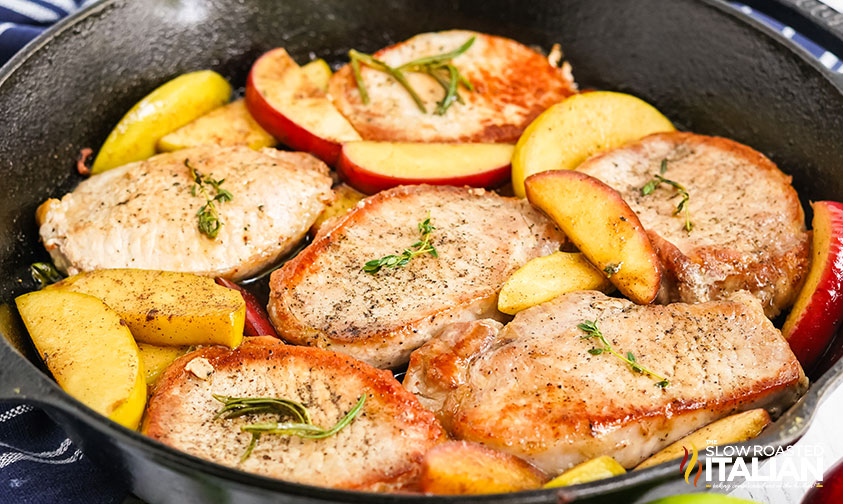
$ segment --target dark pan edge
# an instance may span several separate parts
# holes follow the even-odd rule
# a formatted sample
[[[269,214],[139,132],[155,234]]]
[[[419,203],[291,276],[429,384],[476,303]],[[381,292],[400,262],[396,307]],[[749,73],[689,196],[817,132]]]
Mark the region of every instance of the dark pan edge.
[[[66,413],[145,451],[161,455],[173,466],[188,466],[234,482],[322,499],[357,500],[365,497],[368,502],[403,502],[409,500],[428,499],[421,496],[390,496],[333,490],[290,483],[258,476],[211,463],[157,443],[136,432],[117,426],[65,394],[53,383],[52,388],[59,392],[55,402],[51,400],[43,405],[57,408],[60,417]],[[778,435],[770,434],[769,443],[789,444],[799,439],[807,429],[823,395],[843,382],[843,363],[839,362],[813,385],[810,390],[777,423],[785,421],[797,423],[789,428],[778,429]],[[53,38],[79,22],[114,6],[119,0],[104,0],[70,16],[46,31],[44,35],[28,45],[0,69],[0,85],[35,53],[51,42]],[[675,466],[670,464],[623,476],[604,483],[597,482],[572,488],[558,493],[561,499],[584,498],[635,486],[657,479],[661,480],[676,476]],[[775,31],[718,0],[702,0],[702,2],[748,24],[793,51],[839,90],[843,93],[843,78],[829,71],[800,49],[795,50],[795,44]],[[545,502],[554,491],[535,491],[509,495],[512,502]],[[438,499],[444,502],[486,502],[500,499],[500,495]],[[3,340],[0,354],[9,357],[14,350]],[[27,361],[34,371],[44,375]],[[766,433],[758,440],[768,440]],[[15,359],[23,358],[18,354]]]

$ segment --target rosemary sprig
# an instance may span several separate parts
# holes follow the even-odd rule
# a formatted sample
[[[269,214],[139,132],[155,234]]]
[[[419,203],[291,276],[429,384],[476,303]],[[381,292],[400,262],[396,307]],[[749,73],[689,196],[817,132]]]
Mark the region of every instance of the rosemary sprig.
[[[434,257],[438,257],[438,252],[431,243],[431,232],[436,229],[431,223],[430,213],[429,212],[427,218],[418,224],[418,230],[421,235],[421,239],[413,244],[399,255],[392,254],[384,257],[366,262],[362,269],[365,272],[373,275],[377,273],[383,268],[394,268],[403,267],[411,261],[416,256],[428,253]]]
[[[276,413],[283,417],[291,417],[298,421],[290,422],[272,422],[254,423],[241,426],[241,431],[250,433],[252,437],[245,451],[240,460],[241,463],[249,458],[262,434],[269,434],[292,435],[309,439],[322,439],[334,435],[352,422],[362,409],[366,399],[366,394],[362,395],[354,407],[330,429],[326,429],[313,425],[306,408],[300,403],[290,400],[275,398],[259,398],[231,397],[214,394],[213,398],[225,404],[214,417],[214,421],[223,415],[225,419],[235,418],[246,414],[269,413]]]
[[[184,163],[188,169],[194,184],[190,189],[191,196],[201,195],[206,199],[206,203],[197,212],[199,230],[211,239],[215,239],[222,225],[215,203],[216,202],[228,202],[233,199],[233,195],[227,190],[221,187],[225,179],[214,180],[211,174],[206,176],[196,170],[191,166],[190,161],[186,159]],[[214,190],[214,196],[210,195],[208,187]]]
[[[655,385],[660,388],[665,388],[669,385],[669,381],[665,378],[653,372],[639,364],[632,352],[627,352],[626,357],[614,350],[611,345],[598,328],[596,321],[587,320],[577,325],[578,328],[586,333],[581,339],[597,338],[603,346],[594,348],[587,351],[592,355],[599,355],[605,352],[608,352],[627,363],[633,371],[640,373],[645,374],[658,381]]]
[[[221,417],[228,419],[234,418],[248,414],[269,413],[276,413],[283,416],[289,416],[295,418],[298,422],[307,423],[311,423],[309,415],[306,409],[301,403],[286,399],[257,397],[259,398],[241,397],[234,397],[212,394],[213,398],[220,402],[224,405],[216,414],[213,418],[215,420]]]
[[[30,265],[29,269],[33,280],[39,290],[42,289],[48,285],[61,281],[64,277],[55,267],[51,262],[37,262]]]
[[[450,61],[466,52],[476,40],[472,37],[456,49],[446,53],[419,58],[403,64],[397,67],[393,67],[369,54],[362,53],[353,49],[349,51],[352,71],[363,104],[369,104],[370,98],[361,75],[360,68],[361,63],[379,71],[386,73],[396,80],[408,92],[419,109],[423,114],[427,112],[424,102],[406,78],[404,72],[426,73],[442,86],[445,93],[442,99],[438,102],[435,112],[439,115],[444,115],[454,102],[465,103],[459,93],[459,87],[462,86],[469,91],[474,91],[474,87],[468,79],[464,77]]]
[[[693,227],[690,217],[689,205],[688,204],[690,196],[688,192],[684,186],[672,180],[668,179],[663,176],[667,169],[667,159],[661,160],[660,173],[656,175],[641,188],[641,193],[644,197],[650,194],[662,183],[667,184],[675,188],[682,198],[673,213],[675,215],[684,212],[685,222],[684,229],[689,233],[692,231]]]

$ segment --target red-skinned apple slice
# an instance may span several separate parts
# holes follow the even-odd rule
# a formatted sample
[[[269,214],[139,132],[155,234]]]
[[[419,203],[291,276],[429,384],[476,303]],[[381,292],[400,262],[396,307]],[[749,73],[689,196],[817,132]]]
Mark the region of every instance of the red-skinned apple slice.
[[[244,336],[272,336],[277,338],[278,336],[274,328],[270,322],[266,311],[257,299],[252,293],[230,280],[218,276],[215,280],[217,284],[239,292],[245,301],[246,307],[246,312],[244,328]]]
[[[285,144],[294,149],[311,153],[331,165],[336,164],[342,143],[361,139],[359,135],[350,124],[333,105],[323,90],[309,80],[306,74],[281,47],[265,53],[253,64],[247,80],[245,98],[250,113],[265,130]]]
[[[506,181],[510,175],[510,162],[514,146],[506,144],[467,143],[463,144],[358,141],[343,144],[337,167],[338,172],[353,187],[363,192],[371,194],[399,185],[422,184],[486,187],[494,187]]]
[[[811,370],[827,348],[834,337],[843,319],[843,204],[829,201],[820,201],[812,205],[814,211],[813,226],[812,261],[809,273],[791,312],[787,318],[782,330],[796,356],[806,371]]]

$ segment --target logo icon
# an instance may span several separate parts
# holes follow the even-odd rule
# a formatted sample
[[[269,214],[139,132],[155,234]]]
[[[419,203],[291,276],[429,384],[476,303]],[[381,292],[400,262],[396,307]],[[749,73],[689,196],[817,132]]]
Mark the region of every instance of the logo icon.
[[[693,486],[696,487],[702,471],[702,464],[699,460],[697,447],[691,442],[691,447],[692,449],[690,453],[687,448],[683,446],[683,449],[685,453],[680,465],[680,474],[684,474],[684,479],[687,484],[691,484],[690,477],[695,467],[697,468],[697,472],[693,479]],[[691,455],[689,462],[689,455]],[[688,463],[686,468],[686,462]]]

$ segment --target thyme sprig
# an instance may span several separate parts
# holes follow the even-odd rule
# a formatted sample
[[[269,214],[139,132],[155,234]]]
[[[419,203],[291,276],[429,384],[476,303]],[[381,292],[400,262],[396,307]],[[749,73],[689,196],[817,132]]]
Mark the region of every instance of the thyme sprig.
[[[61,281],[64,277],[55,267],[51,262],[37,262],[30,265],[29,269],[33,280],[39,290],[51,284]]]
[[[627,363],[633,371],[643,374],[645,374],[658,381],[655,385],[660,388],[665,388],[669,385],[669,381],[665,378],[651,371],[638,363],[633,353],[629,352],[624,356],[613,349],[611,345],[599,329],[596,321],[587,320],[576,327],[586,333],[580,339],[597,339],[602,345],[602,347],[596,347],[587,351],[592,355],[600,355],[606,351]]]
[[[421,235],[421,239],[413,244],[398,255],[393,254],[377,259],[366,262],[362,269],[365,272],[373,275],[377,273],[383,268],[394,268],[403,267],[411,261],[416,256],[428,253],[434,257],[438,257],[438,253],[431,241],[431,232],[436,229],[431,223],[430,213],[429,212],[427,218],[418,224],[418,230]]]
[[[656,175],[641,188],[641,193],[644,197],[650,194],[662,183],[667,184],[675,188],[682,198],[673,213],[675,215],[684,212],[685,221],[684,228],[689,234],[692,231],[693,225],[690,218],[689,201],[690,195],[684,186],[672,180],[668,179],[663,176],[667,169],[667,159],[662,159],[660,167],[660,173]]]
[[[353,49],[349,51],[350,64],[363,105],[370,103],[370,97],[363,81],[360,69],[361,63],[374,69],[385,73],[397,81],[409,94],[422,113],[427,113],[424,102],[406,78],[405,72],[424,73],[433,78],[443,89],[445,93],[442,100],[438,101],[435,113],[443,116],[454,102],[465,103],[459,92],[459,87],[462,86],[469,91],[474,91],[474,86],[468,81],[450,61],[466,52],[475,41],[475,37],[471,37],[457,49],[441,54],[428,56],[416,59],[396,67],[391,66],[369,54],[363,53]]]
[[[367,394],[363,394],[352,409],[330,429],[326,429],[313,425],[307,409],[300,403],[286,399],[261,397],[257,398],[239,397],[232,397],[213,394],[214,399],[224,404],[214,417],[214,421],[221,417],[229,419],[249,414],[268,413],[275,413],[282,417],[292,418],[293,422],[265,422],[248,424],[241,426],[241,431],[250,433],[252,437],[245,451],[240,460],[241,463],[249,458],[262,434],[269,434],[290,435],[310,439],[322,439],[332,436],[351,423],[363,408]]]
[[[211,174],[206,176],[191,166],[190,161],[186,159],[184,163],[187,168],[194,183],[189,190],[192,196],[201,196],[205,198],[206,202],[196,213],[198,220],[198,227],[201,232],[212,239],[216,238],[222,225],[215,203],[218,202],[222,203],[231,201],[233,197],[232,193],[221,187],[225,179],[214,180]],[[212,189],[214,193],[212,197],[208,188]]]

